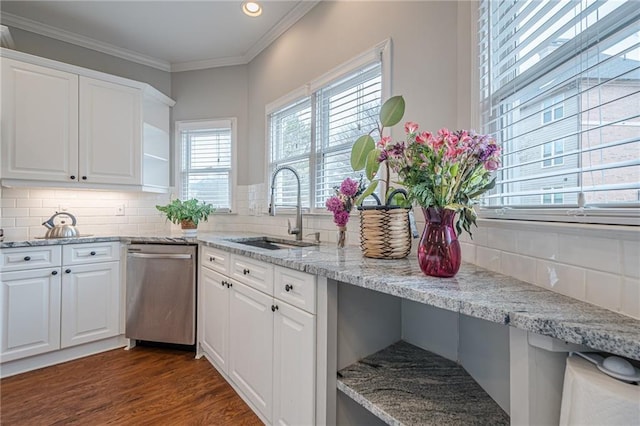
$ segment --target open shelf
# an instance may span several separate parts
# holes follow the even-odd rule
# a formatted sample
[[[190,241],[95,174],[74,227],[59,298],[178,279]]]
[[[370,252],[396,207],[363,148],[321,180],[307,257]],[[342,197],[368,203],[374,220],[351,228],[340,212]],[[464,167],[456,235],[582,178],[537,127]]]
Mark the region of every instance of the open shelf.
[[[508,425],[510,421],[509,417],[460,365],[430,352],[421,349],[403,341],[400,341],[338,372],[338,389],[386,423],[392,425],[422,425],[426,424],[467,425]]]

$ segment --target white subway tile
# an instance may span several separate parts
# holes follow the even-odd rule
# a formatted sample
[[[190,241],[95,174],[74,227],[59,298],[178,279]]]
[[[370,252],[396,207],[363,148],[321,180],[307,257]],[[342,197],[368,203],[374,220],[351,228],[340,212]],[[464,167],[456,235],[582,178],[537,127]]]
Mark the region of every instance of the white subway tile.
[[[622,242],[623,258],[623,274],[629,277],[640,278],[640,241],[634,240],[625,240]]]
[[[4,228],[5,242],[14,241],[19,241],[31,239],[29,237],[29,228],[25,227],[14,227],[5,229]]]
[[[12,228],[16,227],[16,218],[8,218],[3,216],[3,217],[0,218],[0,224],[2,228]]]
[[[42,206],[42,200],[40,199],[28,198],[30,199],[17,199],[16,202],[16,207],[37,208],[43,207]]]
[[[516,252],[520,254],[543,259],[556,259],[558,251],[558,234],[551,232],[518,231],[516,238]]]
[[[3,208],[2,211],[3,217],[25,217],[29,216],[29,209],[27,208]]]
[[[16,218],[15,220],[15,224],[12,226],[25,227],[30,227],[35,226],[42,225],[43,220],[40,219],[42,218],[36,217],[23,217],[21,218]],[[43,230],[46,230],[43,225]]]
[[[29,212],[26,216],[33,216],[37,217],[48,218],[54,214],[55,214],[56,210],[52,208],[31,208],[27,209],[24,209],[29,211]],[[71,213],[71,211],[68,212]]]
[[[16,199],[14,198],[5,198],[3,197],[0,201],[0,207],[5,208],[15,208],[16,206]]]
[[[28,198],[39,199],[55,199],[59,197],[56,197],[55,190],[51,189],[28,189],[30,190],[25,190],[26,193]]]
[[[531,257],[518,255],[506,252],[502,252],[501,265],[501,272],[506,275],[510,276],[529,283],[536,283],[536,260]]]
[[[478,246],[476,248],[476,264],[486,269],[497,272],[501,272],[501,251],[484,247]]]
[[[561,262],[606,272],[617,273],[621,272],[621,262],[620,245],[619,240],[562,234],[558,238],[559,248],[557,261]]]
[[[619,311],[621,307],[622,287],[621,276],[598,271],[586,270],[586,301],[608,309],[614,311]]]
[[[536,280],[535,284],[546,289],[580,300],[584,301],[586,297],[585,282],[585,269],[544,260],[536,260]]]
[[[25,189],[17,188],[3,188],[2,191],[2,198],[11,198],[15,199],[20,198],[29,198],[29,191]]]
[[[516,239],[517,233],[510,229],[492,228],[494,229],[488,230],[488,247],[504,251],[511,252],[516,252]]]
[[[471,263],[475,263],[476,261],[475,257],[476,251],[476,247],[475,245],[464,242],[460,242],[462,257],[463,261]],[[417,245],[417,241],[415,239],[416,243],[412,245]]]
[[[640,319],[640,280],[629,278],[623,278],[621,312],[626,315],[630,316],[637,319]]]

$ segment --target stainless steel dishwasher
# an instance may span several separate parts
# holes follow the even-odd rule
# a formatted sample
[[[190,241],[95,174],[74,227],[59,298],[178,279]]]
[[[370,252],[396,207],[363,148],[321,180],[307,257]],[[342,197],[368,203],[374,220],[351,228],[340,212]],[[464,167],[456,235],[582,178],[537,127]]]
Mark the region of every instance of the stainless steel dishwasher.
[[[189,345],[195,345],[196,304],[196,273],[197,245],[149,244],[130,244],[127,252],[126,301],[126,319],[125,334],[127,338],[145,341]]]

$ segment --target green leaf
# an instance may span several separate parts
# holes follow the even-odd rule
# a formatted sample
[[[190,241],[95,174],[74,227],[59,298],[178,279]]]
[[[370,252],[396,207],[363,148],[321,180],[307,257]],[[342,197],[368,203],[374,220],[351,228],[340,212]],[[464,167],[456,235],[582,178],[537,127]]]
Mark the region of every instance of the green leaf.
[[[450,167],[449,171],[452,177],[456,177],[458,173],[459,167],[459,163],[455,163]]]
[[[358,197],[356,201],[356,205],[361,205],[364,199],[372,194],[376,189],[379,181],[377,180],[373,180],[367,189]]]
[[[398,95],[390,98],[382,105],[379,116],[382,126],[387,127],[393,126],[399,122],[402,118],[404,114],[405,108],[405,102],[402,96]]]
[[[378,161],[380,154],[380,149],[372,149],[368,154],[366,158],[365,174],[367,179],[373,180],[379,169],[380,165]]]
[[[375,142],[373,138],[369,135],[363,135],[357,139],[353,145],[351,152],[351,165],[354,171],[358,171],[363,169],[365,167],[367,159],[367,155],[375,148]]]

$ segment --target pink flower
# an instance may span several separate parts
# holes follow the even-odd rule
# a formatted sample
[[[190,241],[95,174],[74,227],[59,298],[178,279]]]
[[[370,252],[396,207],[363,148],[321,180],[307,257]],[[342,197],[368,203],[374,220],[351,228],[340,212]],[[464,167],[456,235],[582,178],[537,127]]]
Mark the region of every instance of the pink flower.
[[[331,196],[333,197],[328,198],[325,203],[327,209],[335,214],[339,212],[344,211],[344,204],[340,198],[336,196]]]
[[[349,197],[353,197],[357,192],[359,184],[359,182],[354,180],[350,178],[346,178],[342,183],[340,187],[340,192],[346,196]]]
[[[420,134],[416,135],[415,142],[422,145],[426,143],[432,138],[432,134],[429,132],[421,132]]]
[[[384,148],[387,144],[391,142],[391,137],[387,136],[384,136],[378,141],[377,146],[379,148]]]
[[[493,171],[497,170],[499,166],[499,162],[497,160],[493,159],[489,159],[484,165],[485,169],[489,171]]]
[[[414,122],[409,121],[405,123],[405,132],[408,134],[412,134],[416,132],[418,128],[418,124]]]
[[[342,210],[344,211],[335,212],[334,215],[334,223],[339,226],[346,226],[349,220],[349,212]]]

